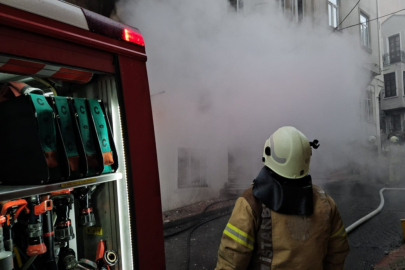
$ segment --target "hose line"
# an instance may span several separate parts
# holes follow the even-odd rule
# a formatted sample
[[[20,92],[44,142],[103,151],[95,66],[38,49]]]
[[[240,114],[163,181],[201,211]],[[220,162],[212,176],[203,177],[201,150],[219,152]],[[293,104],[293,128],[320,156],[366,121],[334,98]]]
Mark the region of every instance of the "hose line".
[[[165,234],[164,237],[164,238],[168,238],[176,235],[186,231],[192,228],[199,223],[204,216],[204,215],[210,207],[216,204],[235,200],[238,198],[231,198],[229,199],[223,200],[211,203],[212,204],[207,205],[203,211],[199,215],[198,213],[197,219],[195,222],[188,226],[184,228],[169,234]]]
[[[377,209],[373,211],[367,215],[363,217],[346,228],[346,232],[347,234],[349,233],[362,224],[370,219],[376,215],[381,211],[383,207],[385,202],[383,194],[385,190],[405,190],[405,188],[382,188],[379,193],[381,201],[380,204]]]

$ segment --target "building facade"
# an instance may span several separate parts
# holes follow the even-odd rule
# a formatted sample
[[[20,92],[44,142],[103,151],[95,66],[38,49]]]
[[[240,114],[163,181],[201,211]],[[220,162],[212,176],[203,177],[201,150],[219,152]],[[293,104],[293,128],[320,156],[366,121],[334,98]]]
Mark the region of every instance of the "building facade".
[[[239,0],[240,4],[236,4],[238,0],[229,0],[234,9],[244,13],[259,11],[267,6],[274,5],[275,1],[281,13],[298,23],[305,21],[310,22],[315,26],[324,26],[335,32],[349,37],[362,53],[361,58],[365,60],[359,63],[359,69],[363,69],[369,83],[362,89],[357,89],[363,93],[361,103],[364,121],[363,125],[364,137],[367,138],[372,135],[378,138],[379,149],[381,149],[380,130],[380,123],[381,119],[380,110],[380,94],[384,87],[384,79],[381,73],[382,61],[381,55],[382,47],[379,26],[381,22],[377,17],[381,16],[379,0],[362,1],[352,0],[255,0],[248,1]],[[382,8],[387,11],[391,11],[390,4],[385,4]],[[396,1],[398,6],[403,4]]]
[[[405,71],[405,15],[393,15],[382,23],[383,60],[383,70],[385,85],[384,90],[381,96],[381,110],[383,111],[382,126],[387,134],[400,131],[404,131],[405,125],[405,88]]]
[[[247,188],[246,181],[251,181],[257,172],[253,164],[239,164],[236,157],[245,156],[247,160],[256,160],[257,156],[251,157],[246,149],[234,149],[230,150],[225,147],[226,142],[220,140],[221,137],[226,138],[230,134],[217,134],[224,131],[215,127],[230,123],[220,123],[221,119],[211,118],[201,126],[201,122],[193,121],[193,117],[185,117],[184,113],[192,114],[193,110],[186,101],[181,103],[181,109],[171,108],[165,108],[166,104],[171,104],[170,99],[176,99],[172,93],[167,92],[160,94],[153,95],[152,99],[157,145],[163,210],[168,210],[205,200],[219,197],[221,189],[224,194],[235,195]],[[384,86],[381,74],[381,64],[378,20],[368,22],[378,16],[378,8],[377,1],[362,1],[351,11],[356,4],[357,0],[243,0],[225,0],[216,3],[221,6],[215,16],[225,16],[230,12],[238,12],[242,15],[252,16],[267,8],[278,8],[281,16],[286,16],[296,23],[309,22],[316,26],[323,25],[332,33],[337,26],[339,28],[332,34],[350,36],[352,43],[360,49],[363,61],[358,63],[358,68],[364,71],[367,81],[361,89],[352,89],[361,93],[362,98],[361,103],[364,120],[364,135],[360,140],[366,141],[370,134],[380,138],[379,95]],[[202,113],[206,108],[206,97],[202,96],[198,108]],[[177,131],[183,131],[188,136],[179,136]],[[353,24],[357,26],[342,29]],[[206,148],[208,140],[210,147]],[[350,13],[346,19],[342,21]]]

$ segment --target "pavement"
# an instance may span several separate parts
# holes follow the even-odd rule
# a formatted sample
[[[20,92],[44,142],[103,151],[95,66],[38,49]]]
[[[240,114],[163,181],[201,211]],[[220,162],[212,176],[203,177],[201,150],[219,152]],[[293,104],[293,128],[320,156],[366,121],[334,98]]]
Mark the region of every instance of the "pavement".
[[[400,265],[400,253],[391,253],[387,256],[390,252],[401,247],[404,242],[400,219],[405,218],[405,191],[385,191],[385,205],[381,213],[349,234],[349,241],[351,250],[346,260],[345,269],[405,269],[401,266],[393,266],[389,268],[376,268],[376,264],[389,257],[393,254],[397,254],[397,265]],[[322,186],[325,190],[336,202],[346,227],[377,208],[380,203],[379,190],[387,185],[380,183],[374,183],[357,180],[345,180],[329,182],[322,185],[315,178],[314,183]],[[190,269],[215,269],[217,253],[221,237],[230,215],[225,213],[217,213],[219,218],[209,222],[196,229],[191,236],[190,261]],[[179,270],[186,269],[187,251],[187,241],[190,230],[166,239],[165,238],[166,264],[168,270]],[[182,228],[181,226],[170,230],[177,230]],[[191,225],[185,224],[184,227]]]
[[[378,263],[374,269],[377,270],[382,270],[401,269],[405,269],[405,245],[404,245],[399,248],[393,251],[391,251],[389,255],[385,257]]]

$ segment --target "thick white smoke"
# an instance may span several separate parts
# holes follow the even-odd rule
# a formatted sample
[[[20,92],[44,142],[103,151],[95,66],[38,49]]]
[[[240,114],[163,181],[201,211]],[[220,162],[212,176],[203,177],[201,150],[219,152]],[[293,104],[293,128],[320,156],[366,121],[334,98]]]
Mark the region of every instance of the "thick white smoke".
[[[318,139],[322,147],[312,152],[311,173],[321,173],[340,168],[350,163],[355,156],[354,149],[350,142],[359,141],[366,143],[368,136],[364,131],[363,103],[366,87],[372,80],[361,67],[365,59],[360,59],[358,40],[345,33],[333,33],[325,26],[326,20],[306,18],[299,25],[285,18],[276,6],[264,5],[254,11],[237,14],[228,10],[226,0],[218,1],[210,0],[198,1],[176,0],[165,1],[153,0],[121,0],[117,5],[117,16],[125,23],[139,28],[145,39],[148,60],[147,65],[151,92],[158,149],[163,149],[166,144],[204,149],[214,156],[216,149],[244,149],[247,153],[239,158],[239,163],[246,164],[249,169],[247,183],[251,181],[261,167],[262,148],[265,141],[278,127],[289,125],[294,126],[305,134],[309,140]],[[164,180],[165,162],[158,152],[162,182]],[[165,156],[177,159],[177,151]],[[223,160],[223,166],[228,166],[226,155]]]

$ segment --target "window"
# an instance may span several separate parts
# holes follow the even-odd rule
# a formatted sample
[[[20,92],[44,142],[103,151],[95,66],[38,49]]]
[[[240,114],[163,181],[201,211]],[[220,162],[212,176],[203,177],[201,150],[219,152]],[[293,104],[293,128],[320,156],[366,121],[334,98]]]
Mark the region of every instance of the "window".
[[[401,60],[400,47],[400,38],[399,34],[398,34],[388,38],[389,48],[390,65],[391,64],[402,61]]]
[[[298,22],[301,22],[303,19],[303,0],[297,0],[297,18]]]
[[[405,72],[403,72],[403,82],[404,92],[404,96],[405,94]]]
[[[228,0],[231,6],[238,12],[242,9],[243,9],[243,1],[241,0]]]
[[[370,44],[369,25],[369,17],[363,13],[360,13],[360,32],[361,44],[365,47],[370,48]]]
[[[304,0],[278,0],[280,8],[285,14],[291,18],[291,20],[295,20],[296,22],[300,22],[303,20],[304,14]]]
[[[280,0],[279,2],[280,8],[283,12],[285,8],[285,0]]]
[[[329,26],[331,26],[335,28],[338,26],[338,0],[328,0],[328,12],[329,22]]]
[[[197,149],[183,148],[178,148],[178,188],[193,187],[206,187],[206,164],[205,157],[202,152]]]
[[[400,118],[401,118],[399,114],[395,114],[397,115],[392,115],[391,119],[391,123],[392,131],[401,131],[401,122]]]
[[[366,119],[369,120],[373,120],[373,99],[372,97],[373,95],[371,91],[367,91],[366,104]]]
[[[397,95],[396,90],[396,83],[395,72],[393,73],[386,74],[384,75],[385,91],[385,98],[390,97],[392,97]]]

